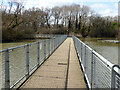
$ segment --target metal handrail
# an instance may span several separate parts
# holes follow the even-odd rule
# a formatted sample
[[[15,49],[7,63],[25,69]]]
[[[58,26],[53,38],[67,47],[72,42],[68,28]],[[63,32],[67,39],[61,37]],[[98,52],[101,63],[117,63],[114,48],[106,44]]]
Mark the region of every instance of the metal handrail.
[[[1,88],[11,89],[15,87],[16,88],[20,86],[17,84],[22,84],[38,67],[51,55],[60,44],[62,44],[67,37],[67,35],[57,35],[59,36],[55,35],[54,37],[49,35],[52,38],[36,42],[23,45],[16,47],[9,48],[1,51],[0,52],[1,59],[0,64],[2,67],[4,64],[3,70],[1,74],[4,78],[3,77],[1,81],[0,79],[0,86],[2,83],[2,87],[0,87]],[[17,67],[13,67],[14,65],[15,64],[14,61],[12,61],[13,58],[11,57],[14,57],[12,53],[16,53],[14,54],[21,53],[26,53],[25,55],[14,59],[16,59],[20,58],[22,59],[18,59],[23,61],[27,63],[22,63],[26,65],[27,66],[23,66],[21,65],[19,69],[20,70],[21,70],[20,68],[26,67],[23,70],[25,72],[23,76],[22,73],[19,77],[21,78],[16,78],[19,76],[15,76],[13,77],[14,72],[11,72],[11,68],[13,70],[17,68],[18,69]],[[17,69],[15,73],[19,72]],[[13,63],[13,65],[12,67],[11,63]],[[22,50],[22,52],[19,51]],[[34,54],[33,55],[33,56],[30,55]],[[17,49],[17,53],[16,51]],[[25,60],[27,61],[24,61]]]
[[[87,45],[81,41],[81,40],[74,36],[72,36],[74,41],[75,46],[80,62],[83,69],[84,77],[85,77],[88,84],[88,87],[91,88],[118,88],[120,89],[120,69],[119,65],[115,65],[110,62],[106,59],[91,48]],[[114,79],[118,78],[117,79],[117,80]],[[116,66],[118,67],[113,67]],[[119,83],[119,84],[115,84],[118,83]]]

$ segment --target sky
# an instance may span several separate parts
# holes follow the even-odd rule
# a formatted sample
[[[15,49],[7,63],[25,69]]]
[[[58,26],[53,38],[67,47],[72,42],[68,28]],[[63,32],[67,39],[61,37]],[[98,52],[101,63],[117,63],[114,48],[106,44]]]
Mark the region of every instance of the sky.
[[[86,5],[88,6],[97,13],[103,16],[117,16],[118,14],[118,3],[120,0],[0,0],[0,3],[4,2],[3,3],[3,5],[7,6],[8,4],[8,2],[13,1],[23,2],[24,4],[25,9],[28,9],[32,7],[36,7],[41,8],[41,7],[45,8],[47,7],[51,8],[55,6],[69,5],[74,4],[78,4],[82,6],[82,5]]]

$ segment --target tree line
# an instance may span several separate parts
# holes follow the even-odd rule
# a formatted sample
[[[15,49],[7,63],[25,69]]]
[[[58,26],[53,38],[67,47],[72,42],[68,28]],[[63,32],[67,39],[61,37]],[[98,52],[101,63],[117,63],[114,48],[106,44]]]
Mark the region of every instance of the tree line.
[[[27,10],[25,10],[23,5],[21,3],[15,2],[9,2],[9,9],[4,8],[1,12],[2,12],[2,41],[5,42],[14,41],[22,39],[25,39],[25,36],[31,34],[78,34],[84,37],[90,36],[91,37],[116,37],[117,35],[117,21],[116,17],[112,17],[108,16],[109,17],[103,17],[99,15],[88,7],[89,6],[82,5],[84,6],[77,5],[79,4],[66,5],[60,6],[56,6],[52,8],[36,8],[34,7]]]

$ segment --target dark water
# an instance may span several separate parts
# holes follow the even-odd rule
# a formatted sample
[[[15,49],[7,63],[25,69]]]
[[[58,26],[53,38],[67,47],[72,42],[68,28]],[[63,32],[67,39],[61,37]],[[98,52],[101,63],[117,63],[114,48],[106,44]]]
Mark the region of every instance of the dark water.
[[[80,39],[87,44],[89,45],[87,46],[89,46],[104,57],[109,61],[112,63],[117,64],[119,64],[118,57],[118,44],[111,42],[103,42],[105,41],[101,39],[105,39],[109,40],[107,39],[112,40],[116,40],[113,38],[86,38],[82,39],[84,38]]]

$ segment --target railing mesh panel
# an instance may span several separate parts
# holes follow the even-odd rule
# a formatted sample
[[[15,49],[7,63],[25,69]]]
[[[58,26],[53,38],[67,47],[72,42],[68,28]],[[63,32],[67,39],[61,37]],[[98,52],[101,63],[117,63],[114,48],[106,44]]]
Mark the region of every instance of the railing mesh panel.
[[[37,66],[37,44],[31,44],[33,45],[29,45],[29,70],[31,71],[36,64]]]
[[[11,87],[14,83],[15,85],[15,81],[16,83],[20,78],[26,74],[26,47],[23,47],[15,49],[9,51],[9,60],[10,74],[10,85]]]
[[[0,76],[0,88],[4,88],[5,84],[5,71],[4,73],[5,69],[5,52],[1,52],[0,55],[0,71],[1,69]]]
[[[120,75],[116,75],[115,80],[116,84],[115,82],[115,87],[119,89],[120,89]]]

